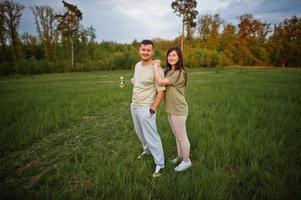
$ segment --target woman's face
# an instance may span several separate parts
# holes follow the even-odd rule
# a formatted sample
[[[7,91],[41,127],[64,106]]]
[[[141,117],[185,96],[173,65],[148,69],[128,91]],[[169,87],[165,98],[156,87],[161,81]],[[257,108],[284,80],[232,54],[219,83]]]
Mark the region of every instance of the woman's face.
[[[168,54],[168,58],[167,59],[169,64],[172,66],[176,65],[179,60],[179,57],[175,50],[173,51]]]

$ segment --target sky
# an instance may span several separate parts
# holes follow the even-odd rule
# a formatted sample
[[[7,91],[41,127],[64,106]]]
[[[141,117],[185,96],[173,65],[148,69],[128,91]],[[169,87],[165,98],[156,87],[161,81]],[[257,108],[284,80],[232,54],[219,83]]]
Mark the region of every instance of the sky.
[[[167,39],[173,39],[181,34],[181,18],[174,13],[171,7],[172,0],[66,0],[66,2],[77,5],[83,14],[83,18],[82,23],[84,27],[92,26],[96,29],[97,41],[112,41],[120,43],[130,43],[135,39],[139,41],[143,39],[152,39],[156,38]],[[285,18],[289,18],[294,15],[301,17],[301,0],[198,0],[197,5],[198,17],[202,15],[211,14],[209,15],[219,14],[222,19],[227,23],[238,24],[237,16],[247,13],[252,13],[255,18],[274,24],[282,22]],[[33,15],[30,7],[37,5],[48,5],[58,12],[63,10],[63,3],[59,0],[15,0],[13,1],[21,3],[25,6],[19,30],[20,34],[27,32],[33,35],[37,35],[36,28]]]

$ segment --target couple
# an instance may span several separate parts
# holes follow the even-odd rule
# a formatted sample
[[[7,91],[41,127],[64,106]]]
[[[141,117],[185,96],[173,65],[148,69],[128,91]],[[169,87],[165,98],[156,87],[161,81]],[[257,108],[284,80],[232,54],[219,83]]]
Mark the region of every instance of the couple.
[[[169,123],[176,140],[177,150],[177,157],[171,161],[175,164],[181,163],[175,167],[175,171],[183,171],[191,167],[191,162],[189,157],[190,149],[190,145],[186,131],[186,121],[188,113],[188,108],[184,95],[187,79],[186,71],[183,66],[182,54],[180,49],[178,47],[170,48],[167,53],[167,68],[164,74],[160,66],[160,60],[151,60],[154,52],[154,43],[150,40],[144,40],[140,43],[139,54],[142,60],[136,64],[135,69],[134,76],[131,80],[134,86],[132,98],[131,111],[134,125],[136,133],[140,140],[143,148],[142,153],[136,158],[140,159],[146,154],[152,154],[153,157],[156,164],[155,170],[152,176],[156,177],[161,175],[161,171],[164,167],[164,154],[161,139],[157,131],[156,120],[156,110],[160,104],[161,101],[164,97],[164,104],[168,117]]]

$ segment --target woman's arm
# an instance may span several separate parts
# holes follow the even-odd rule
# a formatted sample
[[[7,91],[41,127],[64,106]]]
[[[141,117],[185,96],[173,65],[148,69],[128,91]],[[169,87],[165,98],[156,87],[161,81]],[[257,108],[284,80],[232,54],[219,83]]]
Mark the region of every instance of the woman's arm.
[[[159,70],[160,65],[160,61],[158,60],[157,60],[153,62],[153,70],[156,83],[161,86],[171,85],[172,83],[167,79],[161,76]]]

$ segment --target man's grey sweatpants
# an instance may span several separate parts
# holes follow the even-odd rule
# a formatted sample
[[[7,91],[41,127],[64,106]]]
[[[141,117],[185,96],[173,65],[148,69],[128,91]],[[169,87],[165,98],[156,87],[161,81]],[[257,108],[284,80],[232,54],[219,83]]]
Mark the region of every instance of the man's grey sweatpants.
[[[154,158],[155,163],[158,165],[163,165],[164,167],[164,157],[163,148],[162,144],[161,139],[157,131],[156,120],[156,114],[150,115],[149,107],[146,107],[131,105],[131,111],[135,129],[136,133],[140,140],[144,151],[150,151]]]

